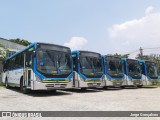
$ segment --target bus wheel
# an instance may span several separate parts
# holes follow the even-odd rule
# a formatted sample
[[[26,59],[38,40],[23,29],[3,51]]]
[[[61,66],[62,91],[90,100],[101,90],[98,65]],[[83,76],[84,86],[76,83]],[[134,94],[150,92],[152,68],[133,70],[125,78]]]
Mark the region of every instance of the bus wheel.
[[[88,89],[86,88],[81,88],[82,91],[86,91]]]
[[[143,85],[137,85],[138,88],[142,88]]]
[[[29,89],[26,88],[26,86],[23,86],[23,78],[21,78],[20,83],[20,88],[21,92],[25,94],[29,93]]]
[[[58,91],[56,90],[50,90],[50,92],[54,92],[53,93]]]
[[[125,89],[125,86],[121,86],[121,89]]]
[[[104,86],[103,89],[108,89],[108,86]]]
[[[8,89],[11,87],[9,86],[7,76],[5,82],[5,87]]]

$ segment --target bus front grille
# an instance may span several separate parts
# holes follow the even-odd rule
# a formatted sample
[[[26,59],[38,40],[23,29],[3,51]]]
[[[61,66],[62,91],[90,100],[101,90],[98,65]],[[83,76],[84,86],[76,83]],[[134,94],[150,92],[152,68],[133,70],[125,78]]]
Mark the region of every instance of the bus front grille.
[[[68,85],[64,84],[46,84],[46,87],[49,88],[64,88]]]
[[[102,83],[88,83],[88,87],[99,87],[101,84]]]

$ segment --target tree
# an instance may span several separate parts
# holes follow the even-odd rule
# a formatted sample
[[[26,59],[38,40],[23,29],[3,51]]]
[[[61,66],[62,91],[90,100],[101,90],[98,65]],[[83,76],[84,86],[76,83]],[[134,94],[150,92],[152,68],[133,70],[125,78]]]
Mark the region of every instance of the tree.
[[[140,57],[139,54],[137,55],[136,59],[148,60],[149,61],[155,62],[157,67],[158,67],[158,69],[160,69],[160,55],[159,54],[150,54],[150,55],[144,55]],[[160,71],[160,70],[159,71]],[[159,73],[160,73],[160,72]]]
[[[151,60],[151,56],[149,55],[145,55],[141,56],[139,53],[136,58],[136,59],[147,60]]]
[[[18,38],[16,39],[10,39],[10,41],[15,43],[20,44],[26,46],[30,45],[32,43],[28,41],[23,39]]]
[[[7,52],[10,51],[2,45],[0,43],[0,54],[1,58],[0,56],[0,61],[4,58],[8,57],[7,56]]]
[[[122,58],[128,58],[129,56],[129,54],[122,55],[117,53],[113,54],[113,56],[116,56]]]

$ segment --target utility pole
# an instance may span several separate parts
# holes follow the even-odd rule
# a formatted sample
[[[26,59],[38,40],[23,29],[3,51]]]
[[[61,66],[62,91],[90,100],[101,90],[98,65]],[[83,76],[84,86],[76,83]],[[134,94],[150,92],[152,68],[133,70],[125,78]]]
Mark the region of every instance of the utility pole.
[[[144,58],[143,57],[143,49],[140,47],[139,51],[140,49],[140,59]]]

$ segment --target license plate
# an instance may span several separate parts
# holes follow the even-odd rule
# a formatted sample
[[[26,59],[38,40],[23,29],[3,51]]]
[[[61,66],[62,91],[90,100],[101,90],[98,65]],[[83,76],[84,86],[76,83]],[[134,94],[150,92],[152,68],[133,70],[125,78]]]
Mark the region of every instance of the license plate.
[[[96,86],[97,86],[97,83],[94,83],[91,85]]]
[[[119,85],[121,83],[115,83]]]
[[[56,84],[56,85],[53,86],[57,88],[61,87],[61,85],[60,84]]]

